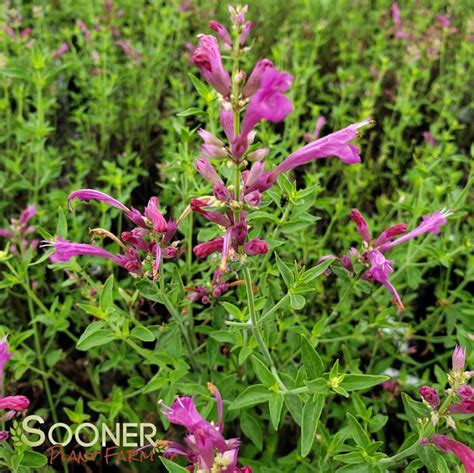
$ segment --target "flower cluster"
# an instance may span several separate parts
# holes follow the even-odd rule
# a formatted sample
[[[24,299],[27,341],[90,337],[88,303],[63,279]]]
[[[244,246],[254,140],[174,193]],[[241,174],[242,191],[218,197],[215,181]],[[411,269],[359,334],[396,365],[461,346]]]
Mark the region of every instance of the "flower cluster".
[[[208,389],[215,398],[217,404],[218,418],[216,423],[206,421],[197,410],[192,397],[178,397],[170,407],[161,403],[162,411],[171,423],[184,426],[188,433],[184,438],[185,446],[169,441],[159,441],[160,447],[165,448],[163,454],[164,458],[173,459],[180,456],[185,458],[189,464],[187,470],[196,471],[195,466],[199,472],[208,473],[212,472],[225,473],[252,473],[252,468],[248,466],[237,467],[239,440],[234,438],[226,440],[223,435],[224,426],[223,419],[223,405],[220,393],[216,386],[208,382]]]
[[[451,25],[451,19],[449,13],[442,14],[438,12],[435,16],[434,21],[431,21],[428,28],[420,36],[417,32],[417,28],[413,25],[408,24],[403,21],[401,9],[396,1],[391,4],[391,16],[393,24],[393,31],[396,39],[406,41],[408,45],[407,51],[411,58],[417,59],[423,55],[433,59],[437,58],[441,55],[443,41],[453,35],[459,33],[459,30]],[[427,10],[426,14],[432,13]]]
[[[244,47],[252,25],[244,19],[248,7],[229,7],[232,24],[232,35],[223,24],[211,21],[209,25],[223,43],[223,47],[232,51],[234,66],[231,76],[224,66],[218,39],[211,35],[198,35],[199,43],[192,53],[191,62],[199,68],[202,76],[217,92],[220,98],[220,121],[228,143],[203,128],[198,132],[203,141],[200,158],[196,160],[196,170],[212,187],[213,195],[191,200],[190,208],[221,228],[223,235],[195,246],[194,253],[198,258],[204,258],[214,253],[221,253],[218,278],[226,272],[231,261],[243,262],[247,256],[257,256],[269,251],[268,243],[258,238],[249,239],[248,213],[260,205],[264,192],[274,185],[279,176],[313,160],[335,156],[347,164],[360,163],[359,149],[351,143],[357,137],[359,128],[368,124],[369,120],[358,123],[319,139],[320,130],[325,123],[323,116],[318,119],[315,133],[305,137],[309,143],[290,155],[274,168],[265,171],[264,159],[270,150],[263,147],[253,146],[256,136],[256,126],[262,121],[277,123],[283,121],[293,110],[292,102],[286,95],[293,81],[293,77],[289,73],[278,70],[270,60],[265,58],[258,61],[252,72],[248,75],[238,67],[241,54],[249,49]],[[234,168],[234,177],[230,183],[225,183],[211,161],[215,161],[217,166],[222,161]]]
[[[70,260],[71,257],[83,255],[108,259],[126,269],[133,275],[146,276],[150,275],[154,279],[158,278],[162,260],[176,258],[179,252],[177,242],[171,243],[177,229],[177,223],[171,219],[166,220],[159,208],[159,202],[155,196],[150,199],[143,214],[136,209],[127,207],[116,199],[102,192],[90,189],[83,189],[71,193],[68,197],[68,202],[76,198],[80,200],[92,200],[101,201],[124,212],[125,216],[137,226],[129,231],[122,232],[121,239],[104,229],[98,228],[92,229],[91,233],[99,237],[107,237],[114,241],[124,252],[120,254],[113,254],[104,249],[94,245],[71,242],[58,237],[55,242],[47,242],[48,245],[54,246],[55,250],[50,257],[53,263]]]
[[[27,397],[20,395],[2,397],[0,394],[0,410],[5,410],[4,414],[0,418],[0,422],[4,422],[13,418],[17,412],[25,411],[29,406],[30,402]],[[8,351],[9,345],[5,336],[0,342],[0,393],[1,393],[3,389],[4,367],[6,363],[10,360],[12,353]],[[7,431],[0,431],[0,441],[6,440],[9,435]]]
[[[29,239],[36,229],[34,225],[30,225],[30,221],[36,214],[36,206],[30,205],[23,210],[18,218],[12,218],[8,229],[0,229],[0,236],[7,238],[17,245],[22,251],[26,251],[29,247],[36,248],[39,242],[37,239]],[[16,253],[18,248],[14,245],[11,245],[10,249],[12,253]]]
[[[452,368],[448,376],[448,380],[450,387],[446,392],[447,396],[442,403],[438,392],[435,388],[426,385],[419,388],[419,393],[425,405],[428,406],[431,412],[431,421],[434,426],[437,426],[440,420],[444,419],[448,427],[455,429],[456,425],[455,422],[449,414],[474,414],[474,388],[467,384],[474,375],[473,371],[465,371],[466,357],[466,350],[459,346],[456,346],[452,356]],[[474,472],[474,451],[465,445],[452,439],[448,435],[433,434],[430,439],[425,439],[421,444],[426,445],[431,441],[436,447],[445,452],[450,452],[456,455],[463,463],[468,473]]]
[[[399,311],[404,310],[404,306],[397,291],[389,280],[389,276],[393,271],[392,265],[395,264],[393,260],[386,259],[385,254],[397,245],[404,243],[422,234],[431,233],[438,235],[442,226],[447,223],[447,217],[452,213],[444,210],[434,212],[432,215],[423,217],[422,222],[414,229],[406,234],[408,227],[406,223],[400,223],[392,226],[383,231],[377,238],[372,239],[368,224],[360,212],[356,209],[352,209],[350,213],[350,218],[355,224],[358,232],[362,239],[363,249],[360,253],[357,249],[351,247],[349,251],[350,256],[346,255],[342,256],[339,260],[344,268],[351,273],[355,273],[352,258],[356,259],[366,267],[366,271],[362,274],[362,278],[369,281],[375,281],[385,286],[391,293]],[[331,255],[323,258],[335,257]]]

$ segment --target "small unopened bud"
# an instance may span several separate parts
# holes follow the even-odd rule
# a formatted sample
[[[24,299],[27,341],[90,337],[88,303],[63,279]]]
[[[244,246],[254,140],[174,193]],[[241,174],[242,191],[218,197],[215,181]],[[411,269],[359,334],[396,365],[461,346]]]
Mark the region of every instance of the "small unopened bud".
[[[466,355],[466,352],[461,346],[457,345],[456,346],[452,356],[452,368],[454,372],[460,372],[464,371]]]
[[[419,393],[423,400],[433,407],[437,407],[440,403],[440,399],[436,390],[433,388],[429,386],[424,386],[419,389]]]
[[[262,148],[252,152],[247,155],[247,159],[252,162],[261,162],[265,157],[268,154],[269,150],[268,148]]]

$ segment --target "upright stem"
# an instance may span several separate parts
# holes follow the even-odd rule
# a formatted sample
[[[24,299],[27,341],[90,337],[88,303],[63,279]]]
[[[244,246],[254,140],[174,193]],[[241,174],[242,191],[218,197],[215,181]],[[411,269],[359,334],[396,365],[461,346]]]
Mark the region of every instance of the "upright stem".
[[[282,391],[286,393],[287,389],[280,377],[277,370],[270,353],[264,341],[259,329],[255,306],[252,281],[248,267],[244,267],[243,270],[247,295],[248,305],[252,332],[256,340],[260,350],[270,368],[272,373],[279,384]]]
[[[36,355],[39,367],[42,372],[46,373],[41,346],[41,339],[37,323],[35,319],[35,312],[31,295],[32,290],[27,290],[27,294],[28,308],[30,313],[34,335],[34,342]],[[48,378],[47,376],[43,376],[43,382],[48,403],[54,423],[58,422],[57,416]],[[25,273],[25,285],[30,289],[30,284],[29,277],[27,273]]]

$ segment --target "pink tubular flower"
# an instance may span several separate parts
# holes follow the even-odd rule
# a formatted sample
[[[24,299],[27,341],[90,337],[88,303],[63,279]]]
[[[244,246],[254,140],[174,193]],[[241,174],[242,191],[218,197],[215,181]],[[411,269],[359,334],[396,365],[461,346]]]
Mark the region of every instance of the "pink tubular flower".
[[[65,53],[69,51],[69,47],[67,43],[65,42],[63,42],[56,50],[52,52],[52,56],[54,59],[58,59],[62,57]]]
[[[406,37],[407,35],[403,28],[403,22],[401,18],[401,14],[400,9],[397,3],[393,2],[391,6],[391,9],[392,19],[394,23],[395,27],[395,36],[397,39],[401,39]]]
[[[222,95],[226,98],[230,93],[231,83],[229,75],[223,65],[218,43],[215,37],[210,35],[198,35],[199,39],[199,44],[191,57],[191,62],[199,68],[204,79]]]
[[[463,400],[471,400],[474,396],[474,388],[468,385],[462,385],[464,386],[460,386],[456,391],[456,394]]]
[[[0,393],[0,409],[9,411],[2,417],[2,421],[9,420],[14,416],[16,412],[24,411],[28,408],[30,403],[29,399],[24,396],[19,395],[17,396],[13,396],[1,397]],[[4,365],[10,360],[12,353],[8,351],[9,347],[6,336],[0,340],[0,392],[2,391],[3,387]],[[0,441],[6,440],[9,437],[8,432],[4,431],[0,431]]]
[[[251,29],[253,28],[253,23],[250,21],[248,21],[243,24],[242,31],[239,38],[239,42],[241,46],[243,46],[247,40]]]
[[[458,345],[456,345],[452,357],[452,370],[455,372],[460,372],[464,371],[466,358],[466,352],[464,348]]]
[[[370,231],[368,225],[366,221],[362,215],[358,210],[354,208],[351,211],[349,215],[351,219],[355,224],[357,229],[363,240],[363,241],[368,242],[371,240]]]
[[[119,47],[123,52],[126,56],[136,61],[140,61],[143,60],[143,56],[134,49],[129,40],[118,40],[116,42],[115,40],[115,45]]]
[[[254,256],[267,253],[269,250],[268,243],[263,240],[256,238],[244,244],[244,252],[250,256]]]
[[[425,401],[433,407],[437,407],[439,405],[440,401],[439,395],[435,389],[429,386],[423,386],[419,389],[419,393],[423,400]]]
[[[470,399],[466,399],[458,403],[451,404],[448,410],[450,413],[469,414],[474,414],[474,400]]]
[[[222,420],[223,412],[222,399],[218,390],[215,386],[209,383],[208,388],[215,397],[218,411],[218,419],[215,425],[210,423],[199,414],[192,398],[188,397],[180,397],[169,407],[162,404],[162,412],[172,423],[184,426],[189,434],[184,438],[185,446],[172,442],[166,442],[167,447],[163,455],[167,458],[173,458],[177,456],[184,456],[190,464],[188,468],[198,467],[199,471],[218,471],[222,473],[234,473],[242,471],[252,472],[249,470],[242,470],[237,467],[239,440],[235,439],[226,440],[222,434],[224,425]]]
[[[274,69],[272,61],[268,59],[260,59],[257,63],[249,77],[247,81],[243,90],[243,95],[246,99],[251,96],[259,90],[261,86],[263,76],[266,71],[270,69]]]
[[[217,35],[227,46],[232,47],[232,40],[228,31],[226,27],[222,24],[214,20],[210,20],[208,24],[209,27],[216,32]]]
[[[88,201],[91,200],[95,200],[104,202],[111,206],[121,210],[127,214],[131,211],[118,200],[100,191],[92,189],[80,189],[69,194],[67,199],[69,204],[71,200],[76,199]]]
[[[115,255],[95,245],[71,242],[66,240],[59,236],[55,242],[47,243],[55,248],[55,252],[51,256],[51,261],[55,263],[69,261],[72,257],[81,256],[88,256],[108,259],[119,265],[124,267],[125,261],[123,255]]]
[[[160,212],[158,198],[156,197],[151,197],[145,209],[145,216],[151,223],[155,232],[160,233],[165,233],[167,230],[167,223],[162,213]]]
[[[87,41],[90,41],[91,37],[91,34],[89,29],[85,23],[81,20],[77,20],[76,22],[76,26],[82,31]]]
[[[357,137],[357,130],[371,123],[370,119],[351,125],[345,128],[317,140],[304,146],[289,156],[273,170],[270,173],[270,180],[275,181],[279,174],[283,173],[314,160],[335,156],[342,160],[346,164],[360,163],[359,148],[349,143]]]
[[[287,115],[293,111],[293,106],[291,100],[284,95],[288,90],[293,80],[292,76],[286,72],[281,72],[272,67],[266,67],[261,76],[259,90],[252,95],[242,123],[242,130],[240,135],[234,140],[233,147],[234,154],[239,158],[245,152],[248,146],[248,135],[256,124],[262,120],[265,120],[277,123],[283,120]]]
[[[456,455],[463,464],[467,473],[474,473],[474,451],[467,446],[460,442],[456,441],[445,435],[436,434],[432,435],[431,439],[433,443],[439,450]]]
[[[227,189],[224,184],[222,180],[218,175],[216,171],[210,162],[206,158],[202,157],[197,160],[195,165],[196,169],[203,178],[213,186],[214,193],[217,199],[222,200],[227,200],[229,195]]]
[[[452,212],[444,210],[434,212],[431,216],[424,216],[422,223],[410,232],[395,240],[385,243],[380,247],[380,251],[385,252],[396,246],[409,240],[413,239],[422,234],[427,233],[431,233],[438,235],[442,226],[446,224],[448,216],[452,215]]]
[[[305,141],[310,142],[314,141],[318,139],[320,135],[322,127],[326,124],[326,120],[324,116],[319,116],[316,121],[316,124],[315,129],[313,133],[306,133],[304,136]]]
[[[432,216],[425,216],[422,223],[412,231],[396,239],[394,238],[406,232],[407,228],[406,224],[402,223],[394,225],[385,230],[374,240],[372,239],[369,228],[366,221],[360,212],[356,209],[352,209],[350,217],[356,225],[358,231],[361,236],[364,243],[364,251],[360,253],[352,247],[350,253],[352,257],[357,258],[360,262],[369,267],[361,278],[371,281],[376,281],[384,285],[391,293],[399,310],[404,310],[403,304],[395,288],[390,282],[388,278],[393,271],[392,265],[394,261],[385,258],[385,253],[395,246],[414,238],[421,234],[428,233],[438,234],[442,225],[446,224],[446,219],[451,213],[444,210],[440,212],[434,212]]]
[[[193,249],[195,256],[201,259],[205,258],[211,254],[218,252],[222,252],[223,248],[224,239],[221,237],[196,245]]]
[[[24,396],[18,395],[20,396],[8,396],[0,399],[0,409],[5,409],[17,411],[22,411],[28,409],[30,403],[29,399]]]

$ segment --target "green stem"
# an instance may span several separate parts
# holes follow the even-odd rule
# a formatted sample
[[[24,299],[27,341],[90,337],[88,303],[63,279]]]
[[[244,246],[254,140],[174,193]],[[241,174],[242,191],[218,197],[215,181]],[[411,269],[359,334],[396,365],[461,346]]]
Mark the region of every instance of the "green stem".
[[[272,373],[279,384],[282,391],[287,393],[287,389],[283,382],[280,378],[277,370],[270,353],[265,343],[258,327],[259,323],[257,319],[251,276],[248,267],[244,266],[243,270],[247,295],[248,306],[251,323],[251,329],[261,352],[270,368]]]

